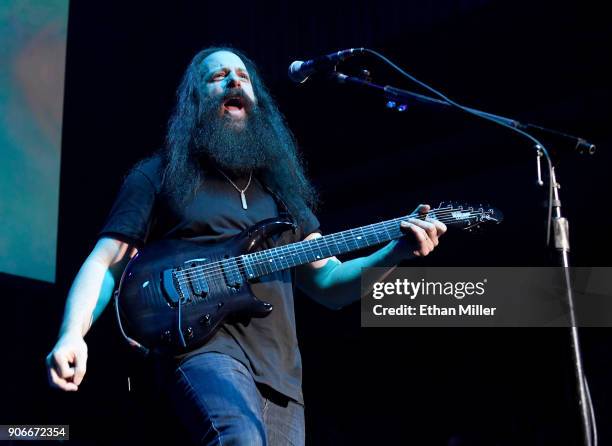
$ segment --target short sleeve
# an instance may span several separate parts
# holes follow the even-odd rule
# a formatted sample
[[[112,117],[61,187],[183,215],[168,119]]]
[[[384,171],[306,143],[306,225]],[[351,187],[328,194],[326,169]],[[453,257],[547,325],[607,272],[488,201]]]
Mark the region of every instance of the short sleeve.
[[[140,247],[144,245],[150,226],[157,193],[157,189],[153,180],[142,170],[135,167],[128,175],[124,181],[104,225],[98,234],[98,238],[108,236]]]
[[[302,229],[301,239],[305,238],[309,235],[314,232],[321,232],[320,227],[320,222],[311,210],[307,209],[304,213],[302,221],[301,229]]]

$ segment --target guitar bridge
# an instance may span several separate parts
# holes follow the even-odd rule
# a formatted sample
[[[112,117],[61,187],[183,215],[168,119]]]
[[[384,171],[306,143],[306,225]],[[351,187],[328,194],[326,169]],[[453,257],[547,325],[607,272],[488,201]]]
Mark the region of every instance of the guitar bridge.
[[[180,299],[181,305],[187,303],[190,298],[188,283],[180,274],[180,269],[167,269],[162,272],[161,285],[164,295],[170,307],[177,307]]]

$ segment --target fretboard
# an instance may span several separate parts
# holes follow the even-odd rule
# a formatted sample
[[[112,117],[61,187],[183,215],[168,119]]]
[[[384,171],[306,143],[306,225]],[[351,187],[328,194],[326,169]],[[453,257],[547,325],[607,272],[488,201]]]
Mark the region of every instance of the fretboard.
[[[407,217],[403,217],[335,233],[320,237],[243,255],[241,257],[247,279],[256,278],[278,271],[287,269],[319,260],[363,249],[396,239],[401,238],[403,234],[400,229],[400,221]]]

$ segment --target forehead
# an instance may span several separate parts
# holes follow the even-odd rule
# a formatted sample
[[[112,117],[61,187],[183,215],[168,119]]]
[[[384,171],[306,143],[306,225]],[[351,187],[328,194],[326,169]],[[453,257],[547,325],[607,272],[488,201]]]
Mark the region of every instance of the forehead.
[[[202,66],[205,72],[209,72],[224,68],[247,71],[245,64],[236,54],[228,51],[218,51],[207,56],[202,62]]]

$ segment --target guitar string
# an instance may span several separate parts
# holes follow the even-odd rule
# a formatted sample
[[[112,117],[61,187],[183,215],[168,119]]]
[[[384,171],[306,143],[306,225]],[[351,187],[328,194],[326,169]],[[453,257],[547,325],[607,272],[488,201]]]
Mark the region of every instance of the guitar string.
[[[204,273],[199,273],[188,276],[177,278],[182,297],[188,296],[192,298],[192,303],[208,300],[208,294],[202,297],[198,296],[198,292],[205,291],[201,288],[197,288],[198,280],[206,277],[207,281],[214,283],[219,279],[227,280],[232,271],[225,267],[225,272],[222,268],[221,262],[218,262],[217,270],[213,272],[215,268],[210,268]],[[248,265],[233,264],[233,273],[238,275],[237,285],[243,281],[243,277],[247,279],[255,277],[247,272],[247,268],[251,266],[251,272],[255,272],[256,277],[264,276],[276,271],[290,268],[299,264],[304,264],[315,260],[316,259],[309,260],[306,251],[296,253],[298,257],[298,264],[291,264],[287,261],[279,267],[278,262],[274,263],[265,261],[258,263],[252,262]],[[345,239],[337,242],[344,243],[350,252],[363,247],[351,248]],[[327,255],[323,254],[320,246],[319,249],[324,259],[330,257],[334,254]],[[382,243],[389,240],[377,240],[376,244]],[[307,260],[302,262],[301,255],[303,255]],[[389,239],[400,238],[401,237],[391,237],[389,234]],[[269,267],[264,265],[270,265],[273,267],[268,270]],[[338,243],[334,243],[338,249]],[[295,256],[291,257],[295,260]],[[329,250],[329,243],[327,247]]]
[[[407,216],[368,225],[362,227],[330,234],[324,237],[325,240],[318,239],[303,241],[248,254],[254,257],[254,261],[249,264],[254,267],[270,264],[269,259],[261,259],[265,252],[274,251],[286,252],[292,249],[303,249],[296,254],[307,254],[305,245],[317,240],[317,244],[324,244],[323,248],[328,248],[332,245],[338,245],[338,242],[346,244],[350,252],[351,250],[347,243],[344,236],[349,232],[361,230],[362,236],[367,237],[383,232],[374,226],[382,226],[384,230],[391,240],[395,237],[390,237],[389,230],[386,226],[391,224],[395,227],[397,223],[407,218],[418,216],[418,214],[411,214]],[[206,265],[202,269],[202,265],[188,268],[178,271],[176,275],[177,279],[187,277],[194,277],[194,274],[206,273],[222,266],[223,262],[229,259],[223,259]],[[438,218],[437,221],[448,222],[457,221],[457,218],[451,216],[451,219],[443,221]],[[437,214],[446,214],[458,211],[444,211]],[[483,214],[480,212],[474,212],[470,216]],[[382,243],[387,240],[379,241],[373,244]],[[341,236],[342,240],[335,240]]]
[[[351,248],[344,236],[349,231],[343,231],[325,236],[326,240],[315,239],[295,243],[252,253],[246,255],[253,256],[249,264],[252,269],[266,266],[273,263],[275,259],[262,258],[267,255],[279,255],[290,250],[302,249],[294,253],[298,256],[303,255],[307,256],[313,250],[309,249],[315,240],[317,245],[324,245],[322,246],[314,246],[315,249],[328,248],[335,246],[338,249],[338,243],[344,243],[350,252],[351,251],[367,247],[361,247]],[[182,279],[190,280],[200,278],[215,270],[223,267],[223,262],[229,259],[223,259],[202,267],[202,265],[179,271],[175,275],[178,282]],[[394,230],[397,222],[402,221],[405,217],[383,222],[384,226],[383,228],[390,240],[377,240],[373,245],[401,237],[392,237],[389,233],[389,229]],[[384,232],[370,227],[378,224],[376,224],[361,228],[365,238]],[[208,277],[213,279],[226,275],[224,271],[219,271]],[[241,265],[237,265],[234,269],[241,273],[245,273],[247,266]],[[454,217],[445,222],[458,221]],[[394,228],[388,228],[389,224],[393,224]],[[273,271],[267,272],[264,270],[264,275],[271,273]],[[235,260],[244,256],[237,256]],[[473,214],[479,215],[480,211]],[[287,263],[287,268],[292,267]],[[270,254],[271,250],[275,252]],[[332,257],[331,256],[323,257],[324,258]],[[444,222],[442,219],[437,220]],[[180,284],[188,284],[184,282]]]
[[[348,231],[343,231],[326,236],[326,240],[314,239],[286,245],[252,253],[246,255],[253,256],[247,265],[243,258],[242,265],[237,265],[231,269],[247,276],[249,276],[246,271],[249,267],[260,276],[272,273],[274,271],[266,272],[267,265],[277,266],[278,260],[270,259],[263,259],[263,256],[270,255],[280,255],[291,250],[302,249],[287,257],[295,259],[296,256],[301,265],[301,255],[308,259],[308,254],[313,252],[313,248],[319,250],[323,256],[321,259],[330,257],[333,255],[325,256],[322,251],[326,249],[331,252],[330,247],[339,248],[339,244],[345,244],[349,251],[353,251],[367,247],[367,246],[352,248],[344,237]],[[175,276],[180,285],[189,285],[188,281],[191,281],[206,277],[213,280],[227,275],[227,273],[219,270],[223,267],[223,262],[229,259],[219,260],[203,267],[201,266],[192,267],[178,272]],[[390,240],[392,240],[401,237],[392,237],[389,233],[389,229],[395,230],[397,222],[402,221],[405,217],[400,218],[383,222],[383,228]],[[362,229],[362,236],[366,238],[384,232],[371,227],[379,224],[372,224],[358,229]],[[452,216],[449,220],[440,218],[438,220],[444,222],[452,222],[458,220]],[[385,242],[389,240],[378,240],[370,246]],[[287,267],[282,269],[287,269],[298,265],[291,265],[287,262]],[[274,254],[263,254],[270,251],[274,251]],[[476,212],[472,215],[481,215],[481,212]],[[389,224],[393,224],[394,228],[388,228]],[[239,256],[234,258],[237,260],[244,256]],[[354,244],[354,237],[350,237]],[[317,246],[313,246],[315,241]],[[258,273],[263,270],[263,274]],[[314,258],[312,261],[319,260]],[[302,263],[308,263],[308,261]]]

